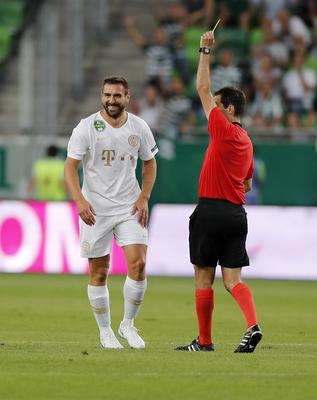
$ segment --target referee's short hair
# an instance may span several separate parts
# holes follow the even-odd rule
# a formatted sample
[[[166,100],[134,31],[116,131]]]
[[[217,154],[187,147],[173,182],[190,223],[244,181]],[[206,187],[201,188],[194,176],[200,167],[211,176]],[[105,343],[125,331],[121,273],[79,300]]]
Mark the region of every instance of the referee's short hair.
[[[121,85],[124,87],[126,94],[129,90],[129,86],[127,81],[125,78],[117,76],[114,76],[110,77],[106,77],[103,81],[102,89],[106,84],[115,85]]]
[[[224,87],[215,92],[215,95],[220,95],[221,97],[221,102],[224,106],[226,109],[230,104],[234,106],[235,111],[234,115],[238,117],[242,116],[244,112],[246,101],[246,97],[243,91],[235,87],[231,87],[227,86],[229,87]]]

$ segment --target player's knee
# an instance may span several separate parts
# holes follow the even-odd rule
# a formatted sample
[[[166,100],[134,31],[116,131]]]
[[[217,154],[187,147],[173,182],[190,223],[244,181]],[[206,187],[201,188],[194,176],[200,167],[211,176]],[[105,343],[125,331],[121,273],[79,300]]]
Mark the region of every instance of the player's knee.
[[[230,279],[224,279],[223,282],[225,288],[230,294],[232,290],[235,287],[238,282],[234,281]]]
[[[131,263],[130,268],[130,272],[131,272],[133,276],[135,276],[139,278],[145,274],[145,259],[141,258],[138,258]]]
[[[196,289],[203,289],[201,290],[209,289],[212,285],[211,279],[208,277],[203,277],[199,276],[201,277],[196,277],[195,281]]]
[[[201,289],[203,290],[208,289],[213,285],[214,275],[214,274],[211,268],[207,267],[203,267],[195,266],[195,281],[196,289]]]
[[[91,272],[91,282],[96,285],[105,285],[107,277],[108,272],[108,268],[99,268],[92,271]]]

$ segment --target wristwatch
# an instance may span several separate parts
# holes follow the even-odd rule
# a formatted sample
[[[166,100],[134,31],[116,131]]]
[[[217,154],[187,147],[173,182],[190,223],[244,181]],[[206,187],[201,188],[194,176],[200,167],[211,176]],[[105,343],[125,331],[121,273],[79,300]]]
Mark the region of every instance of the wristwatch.
[[[204,54],[209,54],[211,53],[211,49],[207,47],[201,47],[199,48],[199,52],[200,52]]]

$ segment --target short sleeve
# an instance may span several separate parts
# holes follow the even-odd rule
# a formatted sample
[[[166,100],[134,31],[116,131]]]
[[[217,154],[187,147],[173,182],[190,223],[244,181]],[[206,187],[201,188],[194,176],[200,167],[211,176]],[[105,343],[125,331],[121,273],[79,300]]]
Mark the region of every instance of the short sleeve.
[[[85,126],[83,119],[74,129],[68,144],[67,152],[67,156],[74,159],[79,160],[83,160],[84,157],[89,147],[88,135],[88,131]]]
[[[254,173],[254,159],[252,158],[251,164],[246,177],[246,180],[248,180],[252,178]]]
[[[141,141],[139,151],[139,156],[141,160],[146,161],[147,161],[153,158],[158,151],[158,148],[155,141],[152,133],[149,127],[144,120],[143,122],[142,120],[142,124]]]
[[[225,138],[226,133],[230,130],[228,129],[231,125],[231,124],[222,114],[220,110],[216,107],[211,110],[211,111],[209,115],[208,124],[208,131],[213,139],[217,139],[218,138],[220,139]]]

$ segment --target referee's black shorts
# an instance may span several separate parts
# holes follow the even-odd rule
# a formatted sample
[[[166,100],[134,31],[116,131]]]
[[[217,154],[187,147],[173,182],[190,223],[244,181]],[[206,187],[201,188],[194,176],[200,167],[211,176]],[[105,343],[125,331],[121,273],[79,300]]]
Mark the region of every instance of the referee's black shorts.
[[[200,198],[197,206],[190,217],[189,228],[189,235],[190,257],[192,264],[202,267],[216,267],[218,263],[223,267],[232,268],[238,268],[249,265],[249,260],[245,245],[248,230],[246,213],[243,206],[235,204],[225,200],[219,199]]]

